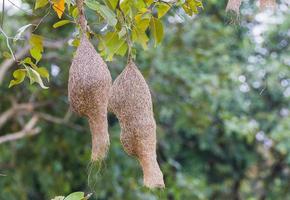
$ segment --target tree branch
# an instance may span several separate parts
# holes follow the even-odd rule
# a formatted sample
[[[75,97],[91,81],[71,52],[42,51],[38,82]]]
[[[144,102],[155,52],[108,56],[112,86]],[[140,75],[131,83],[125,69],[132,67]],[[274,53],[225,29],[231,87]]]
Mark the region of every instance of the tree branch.
[[[29,103],[22,103],[20,104],[14,103],[11,108],[10,108],[0,115],[0,130],[6,122],[13,117],[19,113],[24,111],[28,112],[32,112],[34,109],[38,107],[47,105],[50,102],[33,102]]]
[[[8,134],[0,137],[0,144],[8,142],[17,140],[23,138],[27,136],[30,136],[35,135],[39,133],[41,129],[39,127],[35,127],[36,124],[38,120],[38,118],[37,116],[33,116],[30,120],[21,131],[13,133]]]
[[[37,112],[39,113],[36,113],[39,117],[40,118],[46,121],[57,124],[62,124],[66,126],[74,129],[78,131],[83,131],[84,129],[83,127],[72,123],[69,123],[69,119],[71,112],[67,112],[67,114],[63,117],[65,118],[61,118],[57,117],[44,113]]]

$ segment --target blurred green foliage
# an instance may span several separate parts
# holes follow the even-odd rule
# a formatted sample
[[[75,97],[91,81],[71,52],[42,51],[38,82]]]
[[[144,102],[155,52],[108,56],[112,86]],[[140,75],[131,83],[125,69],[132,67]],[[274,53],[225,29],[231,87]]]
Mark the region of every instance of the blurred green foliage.
[[[109,116],[111,143],[108,159],[101,163],[90,163],[90,136],[87,122],[73,114],[69,122],[76,124],[79,129],[41,120],[38,124],[42,130],[39,135],[0,145],[0,173],[6,176],[0,176],[0,199],[15,200],[50,199],[58,195],[64,196],[74,191],[94,192],[94,196],[89,199],[107,200],[136,199],[144,200],[167,199],[171,200],[212,199],[290,199],[290,193],[290,65],[290,37],[289,33],[290,21],[289,8],[268,19],[266,14],[255,15],[256,11],[246,4],[244,9],[246,14],[242,15],[238,25],[228,25],[229,17],[224,14],[225,1],[210,0],[204,3],[205,10],[193,19],[182,18],[174,13],[167,18],[165,42],[157,48],[137,52],[137,62],[151,89],[154,103],[154,111],[157,123],[158,147],[158,159],[165,177],[166,189],[159,191],[152,191],[142,187],[142,173],[137,161],[124,152],[119,141],[119,124],[113,115]],[[31,100],[53,102],[35,111],[63,117],[69,107],[67,100],[67,85],[68,71],[75,48],[66,45],[57,50],[45,49],[44,55],[49,55],[40,62],[51,71],[58,69],[60,74],[50,75],[50,90],[42,90],[36,86],[27,83],[8,90],[10,77],[9,72],[0,88],[0,114],[11,107],[11,96],[19,102],[27,102]],[[72,26],[66,26],[57,30],[52,28],[56,18],[50,14],[39,27],[37,32],[49,39],[71,38]],[[28,16],[20,11],[12,16],[7,17],[3,28],[12,34],[17,28],[34,20],[35,16]],[[0,136],[20,130],[19,121],[16,117],[0,129]],[[114,78],[119,74],[125,65],[125,60],[116,59],[108,64]],[[0,36],[1,53],[6,49],[4,37]],[[29,119],[33,113],[22,113],[25,120]],[[4,55],[0,55],[0,61],[4,61]]]

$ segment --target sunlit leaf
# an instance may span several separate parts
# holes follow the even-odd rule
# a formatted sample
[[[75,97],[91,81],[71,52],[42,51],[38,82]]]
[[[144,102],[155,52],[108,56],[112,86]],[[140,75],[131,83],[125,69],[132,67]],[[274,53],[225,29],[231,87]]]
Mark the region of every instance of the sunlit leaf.
[[[69,20],[62,20],[60,21],[59,21],[54,24],[53,23],[53,28],[57,28],[67,24],[72,22]]]
[[[136,27],[142,31],[144,31],[149,27],[150,19],[151,18],[144,18],[143,14],[139,14],[135,16],[135,19]]]
[[[142,45],[143,49],[145,49],[145,51],[148,47],[147,48],[147,44],[149,40],[149,39],[146,33],[146,32],[141,31],[138,29],[133,29],[132,34],[132,39],[133,41],[138,43]]]
[[[11,80],[9,84],[9,88],[13,86],[21,83],[25,79],[26,73],[26,69],[17,69],[19,70],[15,70],[13,73],[14,80]]]
[[[78,17],[79,13],[78,9],[79,8],[75,7],[72,12],[72,15],[75,20],[77,17]]]
[[[37,71],[41,77],[46,78],[49,82],[49,73],[47,69],[43,67],[39,67],[35,69]]]
[[[203,5],[201,1],[197,0],[187,0],[183,3],[185,4],[182,4],[182,7],[186,13],[187,14],[191,16],[194,14],[196,14],[200,11],[198,11],[199,8],[203,8]]]
[[[156,47],[162,40],[164,36],[163,27],[163,26],[160,20],[154,17],[152,17],[150,23],[150,27],[152,35],[154,39],[155,43],[154,43]]]
[[[82,200],[85,196],[84,197],[84,192],[75,192],[73,193],[72,193],[66,197],[65,198],[64,200]]]
[[[156,6],[157,11],[158,15],[158,18],[160,18],[164,16],[170,9],[170,6],[168,4],[164,3],[160,2],[162,3],[158,3]]]
[[[41,59],[43,50],[43,40],[42,36],[37,35],[33,34],[32,34],[30,39],[29,42],[31,47],[30,49],[30,53],[31,55],[36,61],[37,62]]]
[[[54,10],[57,14],[59,18],[61,18],[64,12],[65,8],[65,0],[55,0],[55,2],[53,4],[53,8]]]

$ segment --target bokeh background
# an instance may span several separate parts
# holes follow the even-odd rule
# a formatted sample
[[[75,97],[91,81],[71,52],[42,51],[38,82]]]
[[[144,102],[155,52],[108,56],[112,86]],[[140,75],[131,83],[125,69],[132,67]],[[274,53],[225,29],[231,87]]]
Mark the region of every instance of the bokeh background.
[[[57,29],[51,27],[58,20],[52,11],[39,26],[36,33],[44,36],[47,41],[44,56],[41,65],[47,68],[51,74],[48,90],[43,90],[37,85],[29,85],[28,80],[18,86],[9,89],[8,84],[17,65],[11,64],[3,70],[9,59],[5,57],[7,49],[5,38],[0,34],[0,71],[5,71],[0,80],[0,138],[11,133],[21,131],[26,123],[34,117],[38,119],[31,130],[39,134],[0,144],[0,200],[35,200],[50,199],[58,195],[66,195],[75,191],[94,192],[92,199],[105,200],[149,200],[166,199],[170,200],[219,199],[227,200],[236,199],[256,200],[272,199],[279,200],[290,199],[290,43],[290,14],[287,0],[279,1],[277,13],[259,12],[256,1],[244,1],[239,19],[225,13],[226,0],[209,0],[204,2],[204,10],[197,16],[190,18],[177,11],[171,12],[164,22],[166,26],[166,36],[161,46],[146,51],[138,50],[136,62],[149,84],[153,98],[155,118],[157,122],[158,150],[158,159],[165,177],[166,189],[158,192],[142,188],[142,173],[137,161],[125,153],[120,145],[119,136],[120,129],[117,119],[110,113],[109,118],[111,144],[108,157],[102,164],[96,166],[90,163],[91,142],[87,121],[70,112],[67,97],[67,87],[68,71],[75,48],[69,45],[75,31],[73,24]],[[33,1],[12,1],[24,10],[19,10],[6,0],[4,24],[3,28],[9,36],[14,36],[18,28],[26,24],[35,23],[45,14],[43,10],[32,15],[28,13],[34,5]],[[121,72],[125,65],[125,60],[117,56],[108,66],[114,78]],[[28,53],[25,40],[12,45],[15,52],[22,52],[22,56]],[[90,20],[90,25],[95,31],[99,28],[97,24]],[[8,110],[11,116],[5,120],[3,116]]]

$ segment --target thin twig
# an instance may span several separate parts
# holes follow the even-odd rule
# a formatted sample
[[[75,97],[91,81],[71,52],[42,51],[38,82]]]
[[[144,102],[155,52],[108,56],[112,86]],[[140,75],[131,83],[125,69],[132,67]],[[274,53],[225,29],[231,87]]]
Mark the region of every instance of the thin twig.
[[[35,26],[34,30],[32,32],[36,31],[39,26],[48,15],[50,14],[51,10],[51,4],[50,6],[46,11],[46,13]]]
[[[35,112],[36,115],[40,118],[48,122],[54,123],[57,124],[61,124],[76,130],[78,131],[82,131],[85,129],[81,126],[76,124],[70,123],[69,122],[66,115],[65,114],[64,118],[57,117],[46,113],[39,112]]]
[[[5,33],[1,27],[0,26],[0,31],[4,36],[6,39],[7,46],[10,52],[13,57],[14,61],[17,61],[15,56],[13,52],[9,42],[9,38],[6,33]]]

